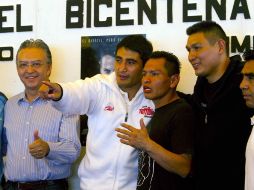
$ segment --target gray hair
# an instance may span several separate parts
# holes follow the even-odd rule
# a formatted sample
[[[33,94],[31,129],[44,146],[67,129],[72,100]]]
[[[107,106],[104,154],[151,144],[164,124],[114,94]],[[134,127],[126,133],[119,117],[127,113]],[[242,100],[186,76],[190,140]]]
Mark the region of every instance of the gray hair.
[[[52,57],[51,52],[48,46],[43,40],[39,39],[33,40],[35,39],[30,39],[28,40],[24,40],[26,41],[22,42],[17,52],[16,57],[16,62],[18,59],[18,55],[21,50],[27,48],[39,48],[45,51],[47,58],[47,62],[48,64],[52,64]]]

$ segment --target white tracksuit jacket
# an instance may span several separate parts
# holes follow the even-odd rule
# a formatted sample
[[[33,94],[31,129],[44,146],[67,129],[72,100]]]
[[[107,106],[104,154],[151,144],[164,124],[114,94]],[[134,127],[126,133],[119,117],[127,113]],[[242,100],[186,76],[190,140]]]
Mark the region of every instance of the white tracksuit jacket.
[[[97,75],[91,78],[87,78],[84,80],[80,80],[73,83],[61,84],[63,91],[63,96],[61,100],[57,102],[53,102],[53,105],[59,110],[65,113],[88,114],[88,132],[86,146],[86,154],[81,163],[78,172],[80,179],[80,185],[82,190],[135,190],[136,188],[138,169],[138,152],[134,148],[120,143],[119,139],[116,135],[115,128],[120,127],[120,123],[125,122],[133,126],[140,128],[139,122],[142,117],[147,125],[154,111],[154,105],[151,101],[144,98],[142,87],[137,93],[135,97],[130,101],[128,99],[127,93],[122,92],[116,84],[115,73],[110,74],[112,75]]]

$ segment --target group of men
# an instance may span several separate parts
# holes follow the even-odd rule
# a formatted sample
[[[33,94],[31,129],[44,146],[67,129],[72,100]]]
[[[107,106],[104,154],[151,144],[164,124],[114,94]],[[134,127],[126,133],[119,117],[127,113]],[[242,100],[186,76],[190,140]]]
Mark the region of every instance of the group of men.
[[[116,48],[114,72],[108,75],[104,74],[99,74],[93,77],[64,84],[53,83],[49,81],[52,65],[51,53],[47,45],[41,40],[28,40],[22,43],[17,53],[16,62],[18,75],[26,88],[23,92],[9,99],[5,105],[4,118],[1,113],[0,121],[3,126],[3,151],[7,146],[6,155],[6,162],[4,166],[4,174],[6,182],[4,186],[5,190],[32,189],[40,190],[63,189],[68,189],[67,179],[70,174],[70,167],[80,153],[80,144],[77,133],[78,115],[86,114],[88,118],[88,132],[86,146],[86,154],[79,166],[80,188],[84,190],[195,190],[245,189],[249,190],[254,188],[253,178],[254,171],[251,167],[254,163],[252,159],[253,151],[251,129],[251,108],[254,108],[254,51],[248,51],[244,57],[246,62],[244,66],[240,56],[229,57],[226,35],[221,26],[212,21],[203,21],[190,26],[187,30],[188,39],[186,48],[189,53],[188,58],[198,78],[192,95],[184,94],[176,91],[180,76],[180,62],[174,54],[163,51],[154,51],[151,43],[141,35],[130,35],[121,40]],[[0,105],[1,111],[7,98],[3,98]],[[246,165],[245,171],[245,149],[247,144]]]

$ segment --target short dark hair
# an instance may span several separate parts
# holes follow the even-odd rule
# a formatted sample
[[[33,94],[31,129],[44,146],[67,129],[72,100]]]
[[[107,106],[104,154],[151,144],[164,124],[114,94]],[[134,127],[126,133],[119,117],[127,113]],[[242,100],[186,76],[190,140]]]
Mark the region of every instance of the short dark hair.
[[[39,48],[45,51],[48,61],[47,62],[48,64],[52,64],[52,57],[51,52],[48,46],[43,40],[39,39],[33,40],[35,39],[31,39],[27,40],[24,40],[26,41],[22,42],[17,52],[16,57],[16,62],[18,59],[18,55],[21,50],[27,48]]]
[[[213,44],[220,39],[222,39],[225,41],[226,45],[226,51],[228,55],[228,40],[225,32],[221,26],[217,23],[213,21],[202,21],[197,23],[196,23],[191,26],[187,28],[186,32],[188,36],[197,33],[202,32],[210,43]]]
[[[123,47],[139,53],[140,55],[141,60],[142,58],[143,66],[144,66],[146,62],[152,53],[153,49],[152,43],[146,39],[143,35],[130,35],[124,38],[117,44],[116,51],[117,53],[118,49],[119,49]]]
[[[249,49],[245,51],[242,56],[245,62],[252,60],[254,60],[254,49]]]
[[[172,53],[171,53],[164,51],[154,51],[150,57],[152,59],[164,58],[165,60],[165,67],[168,73],[168,77],[169,76],[176,74],[180,74],[180,70],[181,66],[179,59]]]

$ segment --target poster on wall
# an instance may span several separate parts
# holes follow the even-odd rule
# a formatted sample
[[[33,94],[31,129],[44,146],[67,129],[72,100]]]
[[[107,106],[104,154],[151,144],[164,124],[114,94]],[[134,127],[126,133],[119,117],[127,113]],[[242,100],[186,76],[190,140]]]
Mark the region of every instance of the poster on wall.
[[[94,76],[94,75],[99,73],[106,74],[110,74],[114,69],[114,64],[115,50],[117,45],[123,38],[127,36],[128,35],[109,35],[105,36],[82,36],[81,39],[81,78],[84,79],[84,78]]]
[[[114,71],[114,66],[115,50],[117,45],[123,38],[127,36],[128,35],[108,35],[104,36],[82,36],[81,39],[81,79],[85,79],[87,77],[91,77],[95,75],[100,73],[103,74],[109,74]],[[80,126],[81,130],[80,137],[82,146],[85,146],[87,133],[88,133],[87,121],[87,117],[86,115],[82,115],[80,121],[81,121],[81,125]],[[144,34],[141,35],[145,36]]]

